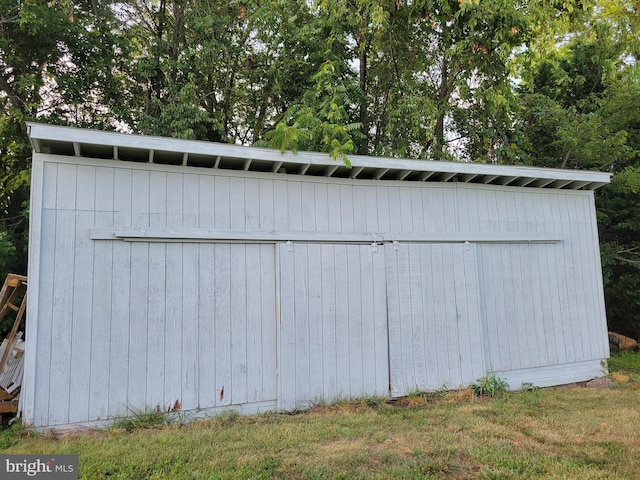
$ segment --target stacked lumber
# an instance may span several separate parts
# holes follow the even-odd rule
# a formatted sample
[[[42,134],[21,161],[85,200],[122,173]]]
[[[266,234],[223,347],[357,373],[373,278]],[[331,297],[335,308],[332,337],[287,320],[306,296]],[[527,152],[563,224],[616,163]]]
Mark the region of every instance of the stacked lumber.
[[[0,374],[0,413],[8,413],[17,411],[19,394],[23,376],[25,343],[22,339],[23,332],[18,332],[11,343],[6,338],[0,345],[0,359],[8,349],[8,352],[4,366]]]
[[[0,322],[8,313],[15,312],[13,327],[7,338],[0,345],[0,416],[4,413],[14,413],[18,411],[18,398],[22,382],[24,366],[24,357],[25,343],[22,339],[24,333],[17,331],[25,314],[27,297],[27,277],[9,273],[0,292]]]

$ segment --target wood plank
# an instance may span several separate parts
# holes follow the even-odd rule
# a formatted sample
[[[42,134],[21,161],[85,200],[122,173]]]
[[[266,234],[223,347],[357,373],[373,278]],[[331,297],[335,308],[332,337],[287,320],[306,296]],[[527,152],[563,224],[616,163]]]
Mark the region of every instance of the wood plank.
[[[323,382],[323,398],[328,399],[338,398],[341,393],[338,386],[338,368],[343,368],[343,363],[337,361],[337,324],[336,299],[337,295],[336,288],[335,268],[334,245],[322,244],[320,248],[320,263],[322,328],[322,351],[323,359],[322,364],[323,370],[322,374]]]
[[[263,370],[263,329],[262,316],[273,318],[270,311],[262,311],[262,284],[263,278],[261,256],[261,245],[245,245],[245,252],[246,261],[245,265],[246,287],[246,312],[245,317],[247,338],[246,343],[246,394],[248,402],[254,402],[263,400],[264,377]]]
[[[247,215],[245,203],[246,203],[246,188],[245,183],[248,179],[233,177],[229,179],[229,198],[230,204],[229,208],[230,220],[230,229],[238,231],[244,231],[246,228],[246,215]]]
[[[69,348],[59,348],[58,345],[69,345],[71,341],[71,335],[73,312],[73,293],[74,252],[75,242],[73,236],[67,233],[75,230],[75,213],[71,210],[56,210],[55,234],[51,239],[55,241],[53,255],[55,259],[53,285],[53,307],[51,319],[52,324],[50,340],[51,344],[50,363],[49,415],[48,422],[65,423],[69,420],[69,386],[71,371],[71,353]]]
[[[262,244],[260,248],[260,266],[261,278],[260,289],[261,313],[260,317],[261,323],[262,355],[262,399],[267,400],[275,400],[277,396],[277,350],[278,346],[277,335],[277,330],[276,281],[277,274],[275,252],[275,246]]]
[[[94,242],[94,258],[93,269],[94,283],[92,303],[93,307],[93,314],[91,332],[91,373],[89,385],[90,390],[89,415],[90,419],[106,418],[109,412],[110,374],[110,360],[111,324],[113,312],[113,242]],[[115,168],[98,167],[96,171],[95,202],[95,226],[107,228],[113,228],[114,224],[115,174]]]
[[[348,265],[347,249],[347,245],[334,245],[334,254],[335,296],[336,320],[336,354],[337,377],[336,387],[339,395],[349,398],[351,394],[351,390],[350,386],[351,378],[350,365],[346,364],[346,359],[350,359],[349,324],[349,306]],[[343,365],[339,362],[345,362]]]
[[[290,410],[297,407],[296,384],[296,369],[297,365],[296,358],[295,306],[295,269],[293,247],[282,244],[278,244],[278,253],[279,304],[280,316],[279,320],[278,377],[278,410]]]
[[[230,184],[230,180],[228,177],[218,176],[215,178],[214,197],[214,212],[215,228],[223,230],[231,228]]]
[[[147,366],[146,379],[146,399],[145,404],[147,408],[153,408],[159,405],[162,410],[168,400],[164,398],[165,390],[165,350],[166,298],[167,273],[166,266],[166,244],[149,244],[148,275],[147,318],[146,347],[147,356],[146,361]],[[151,220],[161,221],[157,214],[151,214]]]
[[[339,194],[340,208],[341,232],[354,232],[354,227],[355,223],[354,216],[354,210],[353,187],[349,185],[340,185]]]
[[[229,321],[231,326],[230,333],[231,381],[229,397],[232,404],[247,403],[247,388],[248,338],[250,334],[247,329],[247,299],[248,295],[247,286],[247,278],[246,245],[231,245],[230,250],[230,316]]]
[[[307,251],[307,256],[306,260],[308,272],[306,302],[307,300],[307,318],[308,358],[308,374],[307,378],[308,388],[308,398],[318,401],[325,400],[323,371],[325,358],[324,353],[323,336],[324,320],[322,316],[322,282],[321,245],[315,244],[306,245]]]
[[[113,245],[112,308],[109,371],[110,400],[109,407],[109,416],[116,416],[123,413],[123,406],[129,404],[129,362],[130,339],[129,332],[131,320],[131,289],[132,267],[132,246],[119,242]],[[128,169],[117,169],[114,173],[114,215],[113,219],[115,227],[127,227],[131,225],[132,215],[132,171]]]
[[[246,178],[244,185],[244,190],[245,210],[244,214],[245,220],[245,229],[251,231],[259,230],[260,228],[261,217],[260,208],[260,183],[258,179],[250,178]]]
[[[346,284],[348,291],[348,313],[347,326],[349,349],[349,371],[350,375],[349,388],[349,395],[352,397],[361,397],[370,392],[364,384],[363,379],[364,358],[363,329],[362,306],[363,301],[361,289],[362,278],[361,273],[359,251],[362,247],[355,245],[346,246],[347,259]],[[370,302],[370,299],[365,300]]]
[[[306,406],[311,398],[309,380],[310,369],[309,320],[309,281],[308,258],[308,246],[304,244],[293,244],[294,268],[293,272],[294,280],[294,310],[293,327],[295,335],[295,377],[289,380],[295,381],[295,393],[296,403]]]
[[[203,175],[198,175],[198,207],[191,211],[197,212],[198,218],[198,226],[201,228],[211,229],[215,228],[215,224],[216,204],[215,200],[217,193],[216,184],[216,177]]]
[[[143,411],[151,405],[147,401],[147,383],[149,312],[149,280],[150,268],[149,263],[150,257],[149,253],[150,245],[142,243],[131,244],[131,259],[129,308],[130,314],[128,328],[124,330],[123,335],[128,334],[127,364],[128,372],[127,403],[121,406],[121,414],[130,414],[130,409]]]
[[[164,345],[164,390],[163,397],[165,410],[175,404],[177,399],[182,404],[182,375],[183,371],[182,360],[182,352],[184,348],[183,337],[184,328],[183,321],[184,316],[183,307],[183,244],[166,244],[166,261],[165,294],[164,298],[165,306]],[[169,217],[167,221],[175,221]]]
[[[260,224],[259,229],[266,231],[273,231],[275,228],[274,195],[274,183],[272,180],[260,179],[259,186],[259,208]]]
[[[200,408],[217,405],[219,401],[219,395],[220,391],[216,375],[218,368],[217,347],[216,316],[217,312],[216,299],[217,295],[216,260],[216,250],[219,245],[207,244],[197,245],[199,252],[198,277],[197,281],[198,287],[198,328],[197,332],[198,352],[197,382],[198,388],[198,394],[197,401]]]
[[[94,211],[78,211],[75,215],[75,226],[77,233],[74,240],[74,252],[75,260],[73,270],[74,284],[67,289],[73,296],[71,335],[70,361],[72,370],[69,380],[69,400],[70,410],[69,422],[89,421],[89,390],[86,385],[90,382],[91,368],[91,336],[93,313],[94,244],[85,233],[94,223]],[[93,182],[85,187],[93,193]]]
[[[199,404],[198,399],[199,379],[198,371],[199,359],[198,336],[200,323],[199,296],[200,290],[199,281],[199,246],[194,244],[184,244],[182,250],[182,280],[181,284],[182,294],[182,341],[180,346],[181,358],[181,392],[180,401],[184,410],[197,409]],[[209,346],[213,345],[212,341]]]
[[[236,266],[231,264],[231,246],[226,244],[215,245],[214,270],[215,285],[214,289],[216,293],[215,302],[215,318],[214,322],[215,338],[215,363],[216,395],[216,405],[231,405],[232,387],[232,365],[231,348],[232,344],[231,311],[230,299],[231,295],[231,268]]]

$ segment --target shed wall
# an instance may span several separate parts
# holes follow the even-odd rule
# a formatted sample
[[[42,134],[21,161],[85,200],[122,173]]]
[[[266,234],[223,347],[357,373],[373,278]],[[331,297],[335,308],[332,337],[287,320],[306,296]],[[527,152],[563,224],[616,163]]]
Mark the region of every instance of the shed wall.
[[[445,350],[426,349],[411,361],[419,370],[437,357],[436,382],[452,365],[447,356],[464,360],[451,386],[472,380],[487,367],[502,372],[530,370],[524,376],[535,381],[537,368],[570,368],[572,362],[596,363],[607,356],[606,329],[592,192],[475,185],[336,179],[186,168],[34,154],[34,185],[38,188],[32,206],[30,286],[38,289],[29,307],[29,324],[37,339],[30,339],[27,369],[34,377],[25,380],[24,418],[38,426],[92,421],[159,405],[166,410],[178,399],[184,409],[253,404],[258,409],[293,405],[303,400],[344,394],[344,386],[309,381],[318,361],[328,368],[350,354],[355,365],[348,375],[369,379],[369,359],[381,367],[397,353],[382,347],[387,333],[375,314],[371,325],[360,323],[358,336],[346,335],[344,342],[368,342],[376,337],[379,347],[354,353],[299,339],[328,322],[326,315],[319,316],[309,292],[325,284],[301,286],[283,272],[306,275],[328,268],[323,256],[333,254],[334,296],[322,300],[340,302],[338,283],[352,284],[372,272],[384,281],[363,284],[353,311],[342,312],[345,319],[360,315],[373,304],[383,312],[390,275],[407,262],[394,263],[389,244],[380,250],[380,261],[363,260],[369,245],[350,247],[349,264],[358,250],[357,269],[341,276],[338,246],[308,246],[294,263],[282,258],[288,250],[265,239],[273,231],[306,233],[310,243],[318,233],[388,234],[414,238],[401,248],[442,261],[453,259],[453,276],[442,263],[442,275],[427,278],[434,270],[431,264],[392,285],[398,295],[388,297],[401,316],[423,318],[425,323],[415,327],[425,334],[443,321],[442,312],[450,311],[461,342],[447,340]],[[250,233],[256,244],[154,241],[91,240],[93,229],[134,229],[158,232],[201,231]],[[466,320],[460,324],[460,312],[450,305],[427,315],[425,305],[450,295],[461,296],[456,270],[468,272],[465,297]],[[378,394],[388,386],[379,372],[348,395]],[[290,379],[276,376],[278,356],[290,355],[295,379],[292,395]],[[472,244],[473,256],[457,264],[463,241],[480,234],[492,240]],[[398,393],[416,388],[441,387],[416,375],[406,378]],[[424,284],[433,288],[420,307],[416,295],[406,299],[407,287]],[[473,361],[467,365],[460,353],[473,343]],[[292,331],[295,354],[283,350]],[[561,241],[540,244],[541,233]],[[297,308],[283,304],[287,298],[299,298]],[[308,309],[304,321],[296,308]],[[453,242],[453,247],[436,246]]]

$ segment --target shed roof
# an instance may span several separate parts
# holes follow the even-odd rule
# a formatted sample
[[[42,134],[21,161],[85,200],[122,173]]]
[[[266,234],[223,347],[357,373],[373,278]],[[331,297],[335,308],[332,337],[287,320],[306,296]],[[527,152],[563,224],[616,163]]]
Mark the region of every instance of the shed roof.
[[[350,155],[351,168],[330,158],[328,154],[312,152],[281,152],[275,149],[248,147],[229,144],[110,132],[36,123],[27,123],[29,134],[35,152],[61,155],[104,159],[116,161],[149,163],[165,165],[181,165],[191,167],[264,172],[345,178],[425,182],[456,182],[558,189],[593,190],[609,182],[611,174],[600,172],[469,163],[403,159]]]

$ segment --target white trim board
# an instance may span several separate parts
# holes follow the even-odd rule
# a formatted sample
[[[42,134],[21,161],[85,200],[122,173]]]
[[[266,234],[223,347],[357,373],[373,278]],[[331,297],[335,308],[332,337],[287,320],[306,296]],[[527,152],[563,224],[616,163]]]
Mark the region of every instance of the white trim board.
[[[257,231],[253,232],[233,231],[222,231],[198,229],[166,230],[144,229],[146,230],[90,229],[89,234],[91,240],[120,240],[132,242],[159,242],[163,243],[174,242],[184,243],[219,242],[262,243],[299,242],[328,243],[390,243],[395,242],[414,243],[557,243],[563,240],[562,236],[547,234],[526,233],[522,234],[508,233],[483,233],[479,232],[465,233],[460,232],[450,233],[434,233],[414,234],[366,232],[358,233],[316,232],[273,232]]]

